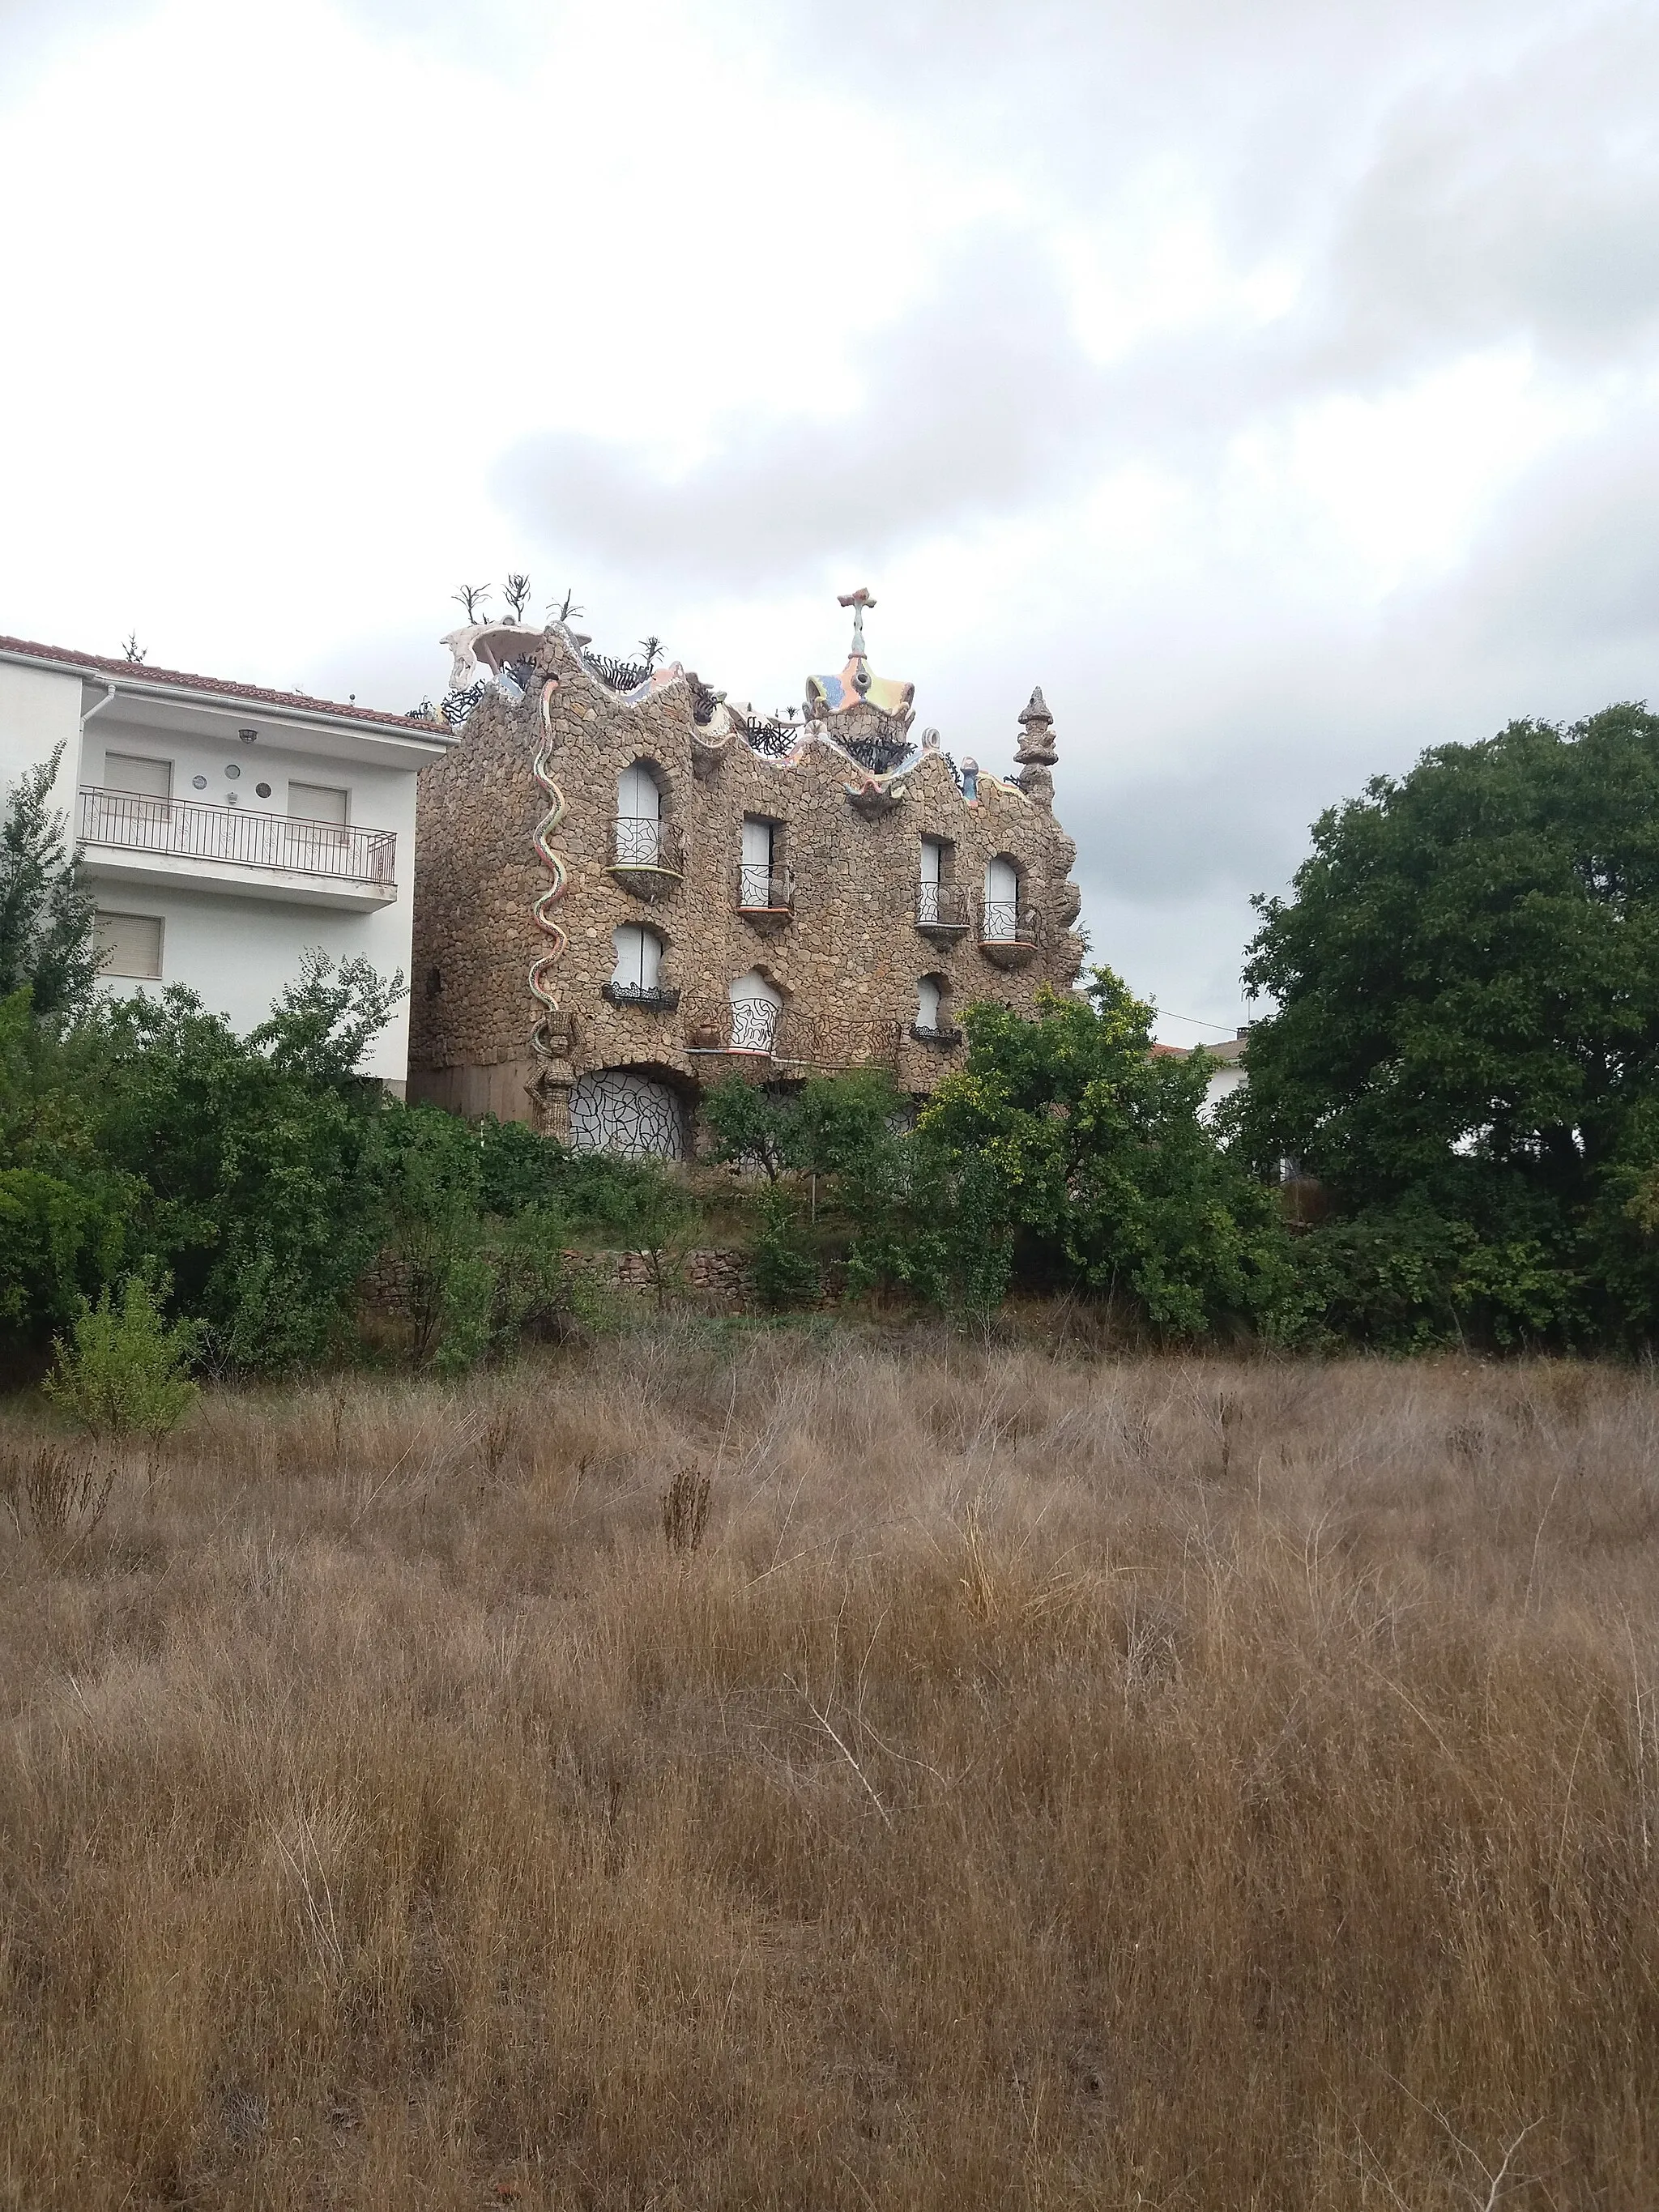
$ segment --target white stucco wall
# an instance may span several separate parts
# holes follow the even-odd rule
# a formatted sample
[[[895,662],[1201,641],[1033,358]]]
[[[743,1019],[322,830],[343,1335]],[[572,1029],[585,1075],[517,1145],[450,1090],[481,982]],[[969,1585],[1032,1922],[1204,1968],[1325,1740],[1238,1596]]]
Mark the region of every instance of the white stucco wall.
[[[158,983],[111,977],[102,987],[114,994],[155,994],[167,984],[183,983],[244,1034],[262,1021],[284,986],[298,975],[302,953],[317,946],[336,961],[352,956],[368,958],[384,977],[408,963],[407,886],[400,884],[398,905],[373,914],[356,914],[169,888],[163,893],[131,884],[96,884],[98,905],[106,911],[162,918],[162,975]],[[408,1050],[408,1005],[403,1000],[362,1071],[398,1082],[405,1078]]]
[[[204,728],[187,701],[179,719],[198,727],[169,727],[149,702],[131,715],[125,693],[90,717],[80,738],[83,691],[80,676],[0,661],[0,795],[64,738],[65,756],[54,794],[75,830],[76,788],[103,784],[110,751],[171,761],[173,799],[222,806],[233,791],[240,811],[287,814],[290,781],[347,789],[350,824],[396,834],[396,897],[374,911],[357,912],[259,896],[256,889],[113,881],[99,873],[100,848],[90,851],[85,881],[104,912],[161,917],[163,926],[161,985],[182,983],[244,1033],[265,1018],[274,998],[298,975],[302,953],[318,947],[332,960],[364,957],[385,976],[410,969],[417,770],[412,759],[392,765],[365,757],[373,741],[349,732],[336,748],[325,728],[283,729],[268,705],[249,710],[261,733],[251,746],[238,742],[234,718]],[[408,1007],[404,999],[365,1064],[364,1072],[401,1083],[407,1069]],[[126,978],[110,978],[102,988],[121,994],[159,988]],[[97,705],[104,687],[88,684],[86,703]],[[256,793],[261,781],[271,787],[268,798]]]
[[[244,747],[231,733],[219,740],[123,720],[118,703],[89,722],[85,732],[83,786],[106,784],[107,755],[113,753],[172,761],[173,799],[222,806],[234,793],[239,810],[287,814],[289,781],[346,788],[350,793],[349,822],[356,827],[393,830],[398,836],[397,859],[400,878],[412,858],[416,779],[412,771],[283,747],[274,735]],[[261,781],[271,786],[269,798],[256,795]],[[195,789],[193,778],[203,775],[206,787]]]
[[[78,678],[42,669],[0,662],[0,802],[3,802],[20,775],[41,763],[61,740],[66,747],[53,793],[57,804],[68,813],[77,779],[82,685]]]

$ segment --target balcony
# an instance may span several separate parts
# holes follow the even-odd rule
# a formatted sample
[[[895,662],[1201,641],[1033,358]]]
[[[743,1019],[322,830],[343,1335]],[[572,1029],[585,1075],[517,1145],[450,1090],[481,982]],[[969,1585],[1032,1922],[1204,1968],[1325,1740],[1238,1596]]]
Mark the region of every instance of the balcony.
[[[946,1024],[927,1025],[914,1022],[909,1026],[908,1035],[916,1042],[941,1049],[951,1049],[963,1043],[964,1032],[959,1026]]]
[[[653,1012],[672,1012],[679,1006],[681,994],[679,988],[617,983],[613,981],[602,987],[601,996],[616,1007],[631,1006]]]
[[[88,878],[157,887],[171,883],[189,889],[363,911],[383,908],[396,900],[395,833],[200,803],[147,797],[96,787],[82,787],[78,795],[76,838],[83,851],[82,867]]]
[[[1024,967],[1036,957],[1040,945],[1040,925],[1035,910],[1010,901],[980,901],[979,949],[985,957],[1001,969],[1012,969]]]
[[[896,1021],[836,1017],[811,1018],[763,1000],[740,1000],[725,1006],[702,1003],[687,1011],[685,1028],[688,1050],[693,1054],[728,1054],[766,1077],[832,1072],[862,1066],[896,1066],[900,1028]]]
[[[936,942],[952,942],[966,934],[972,923],[968,894],[957,885],[922,881],[916,888],[915,925],[919,933]]]
[[[737,870],[735,911],[757,928],[770,933],[784,928],[793,921],[795,890],[793,870],[742,866]]]
[[[633,896],[647,901],[660,901],[678,888],[684,877],[684,848],[678,823],[672,818],[612,815],[609,819],[609,845],[614,857],[607,867],[622,888]]]

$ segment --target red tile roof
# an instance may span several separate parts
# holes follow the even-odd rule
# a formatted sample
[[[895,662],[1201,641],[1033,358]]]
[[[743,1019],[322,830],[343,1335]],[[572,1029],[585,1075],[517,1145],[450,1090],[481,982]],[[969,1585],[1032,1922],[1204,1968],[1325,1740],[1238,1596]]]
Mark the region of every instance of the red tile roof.
[[[379,710],[186,672],[154,668],[143,663],[63,649],[34,641],[0,636],[0,654],[15,653],[139,683],[323,714],[379,726],[449,735],[444,725],[409,715]]]

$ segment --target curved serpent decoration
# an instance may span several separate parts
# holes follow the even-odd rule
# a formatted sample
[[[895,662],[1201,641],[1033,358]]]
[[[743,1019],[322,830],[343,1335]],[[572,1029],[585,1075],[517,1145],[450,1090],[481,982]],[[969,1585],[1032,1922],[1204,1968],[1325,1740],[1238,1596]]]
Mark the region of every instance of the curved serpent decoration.
[[[544,1064],[556,1056],[548,1020],[549,1014],[558,1011],[556,999],[547,986],[544,976],[568,945],[568,934],[550,918],[550,908],[567,893],[568,872],[564,860],[547,841],[564,818],[568,807],[562,793],[548,772],[554,748],[550,705],[556,682],[550,678],[543,686],[540,704],[542,734],[532,763],[532,774],[550,804],[537,823],[532,836],[536,852],[553,879],[535,902],[532,910],[535,921],[553,942],[531,963],[527,979],[530,990],[543,1010],[529,1039],[532,1051]]]

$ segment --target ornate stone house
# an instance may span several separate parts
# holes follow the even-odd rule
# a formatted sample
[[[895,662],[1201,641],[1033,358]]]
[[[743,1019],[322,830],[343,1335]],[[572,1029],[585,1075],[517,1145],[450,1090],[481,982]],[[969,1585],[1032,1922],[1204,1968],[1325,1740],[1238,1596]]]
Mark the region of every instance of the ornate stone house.
[[[1017,781],[954,768],[930,729],[912,743],[913,687],[872,673],[861,627],[868,594],[858,592],[850,655],[839,674],[809,678],[801,719],[755,717],[680,668],[617,665],[584,650],[590,641],[565,627],[477,626],[453,635],[455,693],[468,711],[458,744],[422,773],[418,805],[410,1092],[462,1113],[528,1121],[582,1147],[674,1155],[685,1150],[698,1091],[735,1069],[769,1082],[875,1064],[911,1094],[926,1094],[962,1056],[961,1009],[981,999],[1030,1007],[1041,982],[1068,986],[1081,965],[1073,844],[1053,817],[1053,724],[1039,690],[1023,713]]]

